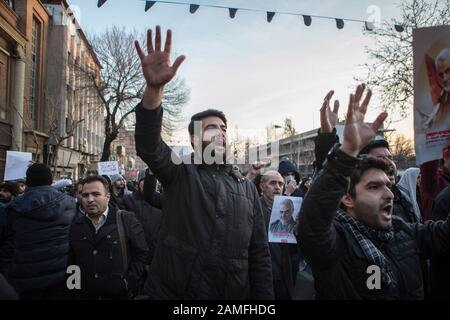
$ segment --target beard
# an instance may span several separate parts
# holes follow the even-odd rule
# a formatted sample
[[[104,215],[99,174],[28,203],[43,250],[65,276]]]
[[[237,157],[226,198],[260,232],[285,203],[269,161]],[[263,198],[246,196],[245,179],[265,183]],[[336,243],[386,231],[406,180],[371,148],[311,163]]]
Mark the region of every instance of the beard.
[[[202,158],[204,163],[209,164],[223,164],[227,163],[227,147],[225,141],[214,141],[214,139],[211,141],[202,141]]]

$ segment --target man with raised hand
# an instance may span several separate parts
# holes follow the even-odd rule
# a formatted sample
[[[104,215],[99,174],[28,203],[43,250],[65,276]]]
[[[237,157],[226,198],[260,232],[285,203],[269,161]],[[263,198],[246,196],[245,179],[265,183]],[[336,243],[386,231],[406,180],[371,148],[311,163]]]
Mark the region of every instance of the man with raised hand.
[[[161,104],[164,86],[172,80],[185,57],[180,55],[171,66],[170,60],[171,44],[171,31],[168,29],[164,49],[161,48],[161,30],[157,25],[154,47],[152,40],[152,30],[148,30],[146,55],[137,42],[135,43],[147,84],[142,102],[136,108],[136,129],[135,134],[137,154],[143,159],[163,186],[164,190],[162,224],[157,245],[145,291],[152,299],[273,299],[273,293],[271,264],[263,215],[259,198],[253,183],[243,177],[236,168],[221,161],[226,155],[227,137],[226,133],[227,123],[225,115],[220,111],[211,109],[195,114],[191,119],[189,130],[191,142],[196,152],[191,155],[189,163],[184,163],[174,154],[161,137],[161,131],[163,108]],[[208,152],[214,158],[202,156]]]
[[[362,101],[364,86],[360,85],[350,97],[344,131],[344,144],[333,147],[322,170],[311,187],[302,204],[297,237],[300,246],[313,271],[318,299],[423,299],[424,293],[420,260],[435,256],[450,255],[450,220],[423,224],[417,223],[410,224],[392,214],[394,196],[390,189],[392,183],[388,176],[390,166],[385,160],[373,157],[357,158],[362,148],[372,140],[388,114],[382,112],[371,125],[363,123],[372,92],[369,92]]]

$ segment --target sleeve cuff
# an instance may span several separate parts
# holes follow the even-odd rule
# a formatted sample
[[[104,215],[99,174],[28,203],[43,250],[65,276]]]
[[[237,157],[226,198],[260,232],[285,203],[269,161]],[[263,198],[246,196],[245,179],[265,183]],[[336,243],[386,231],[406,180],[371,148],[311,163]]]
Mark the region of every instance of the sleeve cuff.
[[[357,165],[360,159],[348,155],[340,149],[340,144],[336,144],[330,152],[327,157],[327,161],[329,168],[338,173],[346,177],[349,177]]]
[[[139,114],[145,117],[159,117],[162,112],[162,104],[160,104],[157,108],[152,110],[146,109],[142,106],[142,101],[137,105],[135,110],[136,114]]]

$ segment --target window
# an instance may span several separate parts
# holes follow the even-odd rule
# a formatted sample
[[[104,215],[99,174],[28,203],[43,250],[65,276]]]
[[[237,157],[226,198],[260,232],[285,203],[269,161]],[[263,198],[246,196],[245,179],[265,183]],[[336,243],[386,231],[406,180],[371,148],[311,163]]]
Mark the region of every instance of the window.
[[[9,65],[9,57],[1,51],[0,52],[0,119],[2,120],[6,120],[7,118],[7,104],[8,100],[9,70],[8,63]]]
[[[4,0],[9,7],[14,10],[15,8],[14,4],[14,0]]]
[[[39,87],[39,78],[40,56],[41,29],[41,23],[35,18],[33,18],[32,29],[31,49],[30,80],[30,89],[29,104],[31,120],[32,120],[33,129],[37,129],[38,123],[37,119],[38,117]]]

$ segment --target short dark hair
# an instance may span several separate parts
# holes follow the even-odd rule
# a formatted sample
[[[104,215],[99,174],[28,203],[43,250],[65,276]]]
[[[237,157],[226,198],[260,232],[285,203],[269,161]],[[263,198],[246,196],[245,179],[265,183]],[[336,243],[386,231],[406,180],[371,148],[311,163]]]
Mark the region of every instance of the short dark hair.
[[[214,109],[207,109],[207,110],[194,114],[191,118],[188,128],[189,134],[192,135],[194,134],[194,121],[199,121],[207,117],[213,116],[219,118],[223,121],[226,126],[227,124],[227,120],[224,113],[221,111]]]
[[[87,170],[86,175],[87,176],[94,175],[98,175],[98,171],[94,169],[89,169],[91,170]]]
[[[350,183],[348,192],[352,198],[356,198],[356,192],[355,187],[360,181],[362,176],[367,170],[372,169],[379,169],[383,171],[388,174],[391,168],[389,164],[386,160],[374,157],[368,156],[363,156],[359,162],[357,166],[352,173],[350,177]]]
[[[377,140],[373,140],[366,145],[359,153],[361,155],[369,154],[372,149],[379,148],[387,148],[389,151],[390,147],[388,141],[387,141],[383,139],[379,139]]]
[[[110,193],[109,185],[107,180],[103,177],[99,175],[94,175],[96,176],[89,176],[85,178],[80,182],[83,187],[86,183],[98,182],[102,183],[106,192],[106,193]]]

